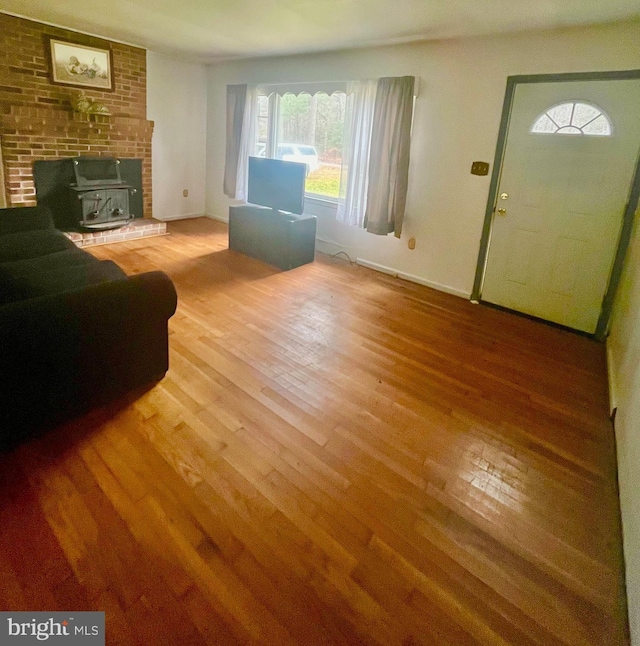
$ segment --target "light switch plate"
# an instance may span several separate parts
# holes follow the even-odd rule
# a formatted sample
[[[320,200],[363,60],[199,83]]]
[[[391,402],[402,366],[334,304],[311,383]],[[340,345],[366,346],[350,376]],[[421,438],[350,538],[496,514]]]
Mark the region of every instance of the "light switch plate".
[[[480,161],[473,161],[471,169],[471,174],[482,176],[488,175],[489,167],[489,163]]]

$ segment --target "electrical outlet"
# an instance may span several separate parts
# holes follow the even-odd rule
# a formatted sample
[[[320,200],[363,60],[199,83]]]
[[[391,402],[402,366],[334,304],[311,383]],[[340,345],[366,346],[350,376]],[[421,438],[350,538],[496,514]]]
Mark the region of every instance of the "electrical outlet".
[[[183,197],[188,197],[188,189],[184,189],[183,192]]]
[[[414,250],[416,245],[416,239],[412,237],[408,241],[408,247],[410,250]]]

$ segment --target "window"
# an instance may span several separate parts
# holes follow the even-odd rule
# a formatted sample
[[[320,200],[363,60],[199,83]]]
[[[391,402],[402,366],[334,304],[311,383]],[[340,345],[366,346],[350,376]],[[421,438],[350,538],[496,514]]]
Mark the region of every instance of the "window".
[[[306,194],[337,201],[339,194],[342,160],[346,99],[345,89],[323,88],[324,84],[307,84],[302,92],[294,85],[286,88],[259,87],[256,155],[303,163],[307,166]]]
[[[610,120],[601,109],[592,104],[576,101],[560,103],[550,108],[537,118],[529,131],[534,134],[586,135],[595,136],[612,136],[612,126]]]
[[[359,80],[354,82],[298,83],[281,86],[227,85],[226,148],[223,187],[225,195],[235,199],[246,199],[248,190],[248,160],[253,155],[294,160],[306,165],[306,195],[315,195],[336,201],[336,219],[341,223],[365,228],[367,232],[378,235],[401,235],[407,193],[412,115],[415,100],[416,78],[411,76]]]

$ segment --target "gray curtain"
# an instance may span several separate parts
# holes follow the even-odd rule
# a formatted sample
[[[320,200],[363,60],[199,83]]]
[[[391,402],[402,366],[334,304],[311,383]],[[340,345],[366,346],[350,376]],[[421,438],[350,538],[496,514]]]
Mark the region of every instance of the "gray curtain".
[[[386,235],[393,232],[396,237],[400,238],[405,208],[408,180],[410,137],[415,77],[379,78],[377,87],[372,130],[369,167],[369,181],[364,226],[368,232],[380,235]]]
[[[226,147],[225,166],[223,190],[225,195],[232,198],[236,197],[237,189],[238,167],[240,155],[241,141],[247,91],[247,84],[227,85],[226,110]]]

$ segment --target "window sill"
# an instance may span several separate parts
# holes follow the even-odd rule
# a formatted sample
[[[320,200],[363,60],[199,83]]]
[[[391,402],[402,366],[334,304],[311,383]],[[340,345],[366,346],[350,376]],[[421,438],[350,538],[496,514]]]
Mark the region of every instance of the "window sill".
[[[305,211],[315,215],[318,210],[322,212],[330,211],[335,212],[338,206],[338,200],[335,198],[328,197],[315,194],[305,194]]]

